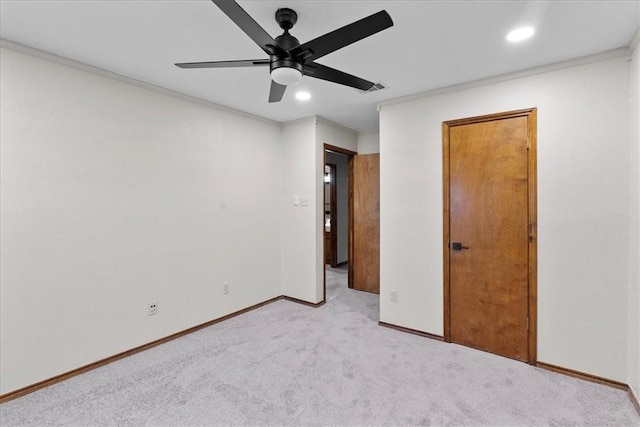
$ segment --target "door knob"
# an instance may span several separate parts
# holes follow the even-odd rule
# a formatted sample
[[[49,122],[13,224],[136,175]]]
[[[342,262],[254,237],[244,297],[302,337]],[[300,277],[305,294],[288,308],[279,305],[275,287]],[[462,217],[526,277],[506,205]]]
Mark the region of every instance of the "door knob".
[[[455,251],[461,251],[464,249],[469,249],[469,247],[461,245],[463,244],[459,242],[453,242],[451,245],[451,249]]]

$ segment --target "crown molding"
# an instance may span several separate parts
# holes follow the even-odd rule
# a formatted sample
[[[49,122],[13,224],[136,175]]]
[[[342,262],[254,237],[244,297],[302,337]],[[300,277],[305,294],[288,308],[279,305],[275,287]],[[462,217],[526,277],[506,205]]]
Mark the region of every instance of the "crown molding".
[[[358,132],[354,130],[343,125],[336,123],[325,118],[321,116],[315,116],[316,118],[316,124],[318,123],[322,123],[339,129],[352,134],[357,137]]]
[[[629,44],[628,49],[630,55],[636,48],[637,48],[639,43],[640,43],[640,27],[637,31]]]
[[[6,39],[0,38],[0,47],[15,51],[24,54],[90,73],[152,91],[171,97],[198,104],[224,112],[267,123],[282,126],[281,122],[276,121],[219,104],[214,103],[206,100],[169,89],[158,86],[113,72],[38,49]]]
[[[520,71],[449,86],[426,91],[415,94],[392,99],[378,103],[379,110],[387,106],[409,101],[470,89],[503,82],[546,73],[614,59],[629,56],[629,47],[623,47],[587,56]]]

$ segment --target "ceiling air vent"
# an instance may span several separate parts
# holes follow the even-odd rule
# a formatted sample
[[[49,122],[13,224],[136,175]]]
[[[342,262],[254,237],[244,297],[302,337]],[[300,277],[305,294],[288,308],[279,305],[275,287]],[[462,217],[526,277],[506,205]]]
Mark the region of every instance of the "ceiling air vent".
[[[387,87],[384,83],[380,82],[377,82],[369,89],[365,92],[372,92],[384,89]]]

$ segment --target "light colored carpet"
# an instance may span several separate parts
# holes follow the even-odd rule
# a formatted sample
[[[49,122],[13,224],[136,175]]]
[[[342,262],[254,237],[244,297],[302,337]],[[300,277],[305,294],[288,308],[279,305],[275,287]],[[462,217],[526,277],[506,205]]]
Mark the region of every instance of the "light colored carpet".
[[[318,309],[282,300],[10,402],[0,406],[1,425],[119,425],[273,425],[284,426],[329,425],[333,426],[470,425],[628,426],[640,424],[640,418],[625,392],[538,369],[522,363],[455,345],[436,341],[378,326],[378,296],[346,289],[346,269],[331,270],[328,275],[328,303]]]

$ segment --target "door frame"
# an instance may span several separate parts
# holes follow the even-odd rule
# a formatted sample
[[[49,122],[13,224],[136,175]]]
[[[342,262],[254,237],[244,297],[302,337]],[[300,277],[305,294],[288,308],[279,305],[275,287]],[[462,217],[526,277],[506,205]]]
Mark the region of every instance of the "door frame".
[[[450,227],[449,180],[450,127],[526,116],[528,125],[528,140],[527,144],[528,154],[528,263],[528,349],[527,362],[532,365],[536,365],[537,355],[537,108],[525,109],[447,121],[442,123],[443,153],[443,222],[444,304],[444,342],[451,342],[450,307],[450,251],[449,247],[450,237]]]
[[[324,166],[326,163],[326,156],[327,150],[348,156],[348,242],[348,287],[353,289],[353,271],[352,267],[353,245],[353,157],[359,153],[346,149],[325,143],[323,145],[323,163],[322,172],[324,177]],[[323,262],[323,301],[326,301],[326,264]],[[321,223],[323,235],[324,237],[324,213],[323,215]],[[325,248],[324,247],[325,240],[323,237],[323,261],[324,261]],[[325,203],[324,190],[323,192],[323,213]]]

